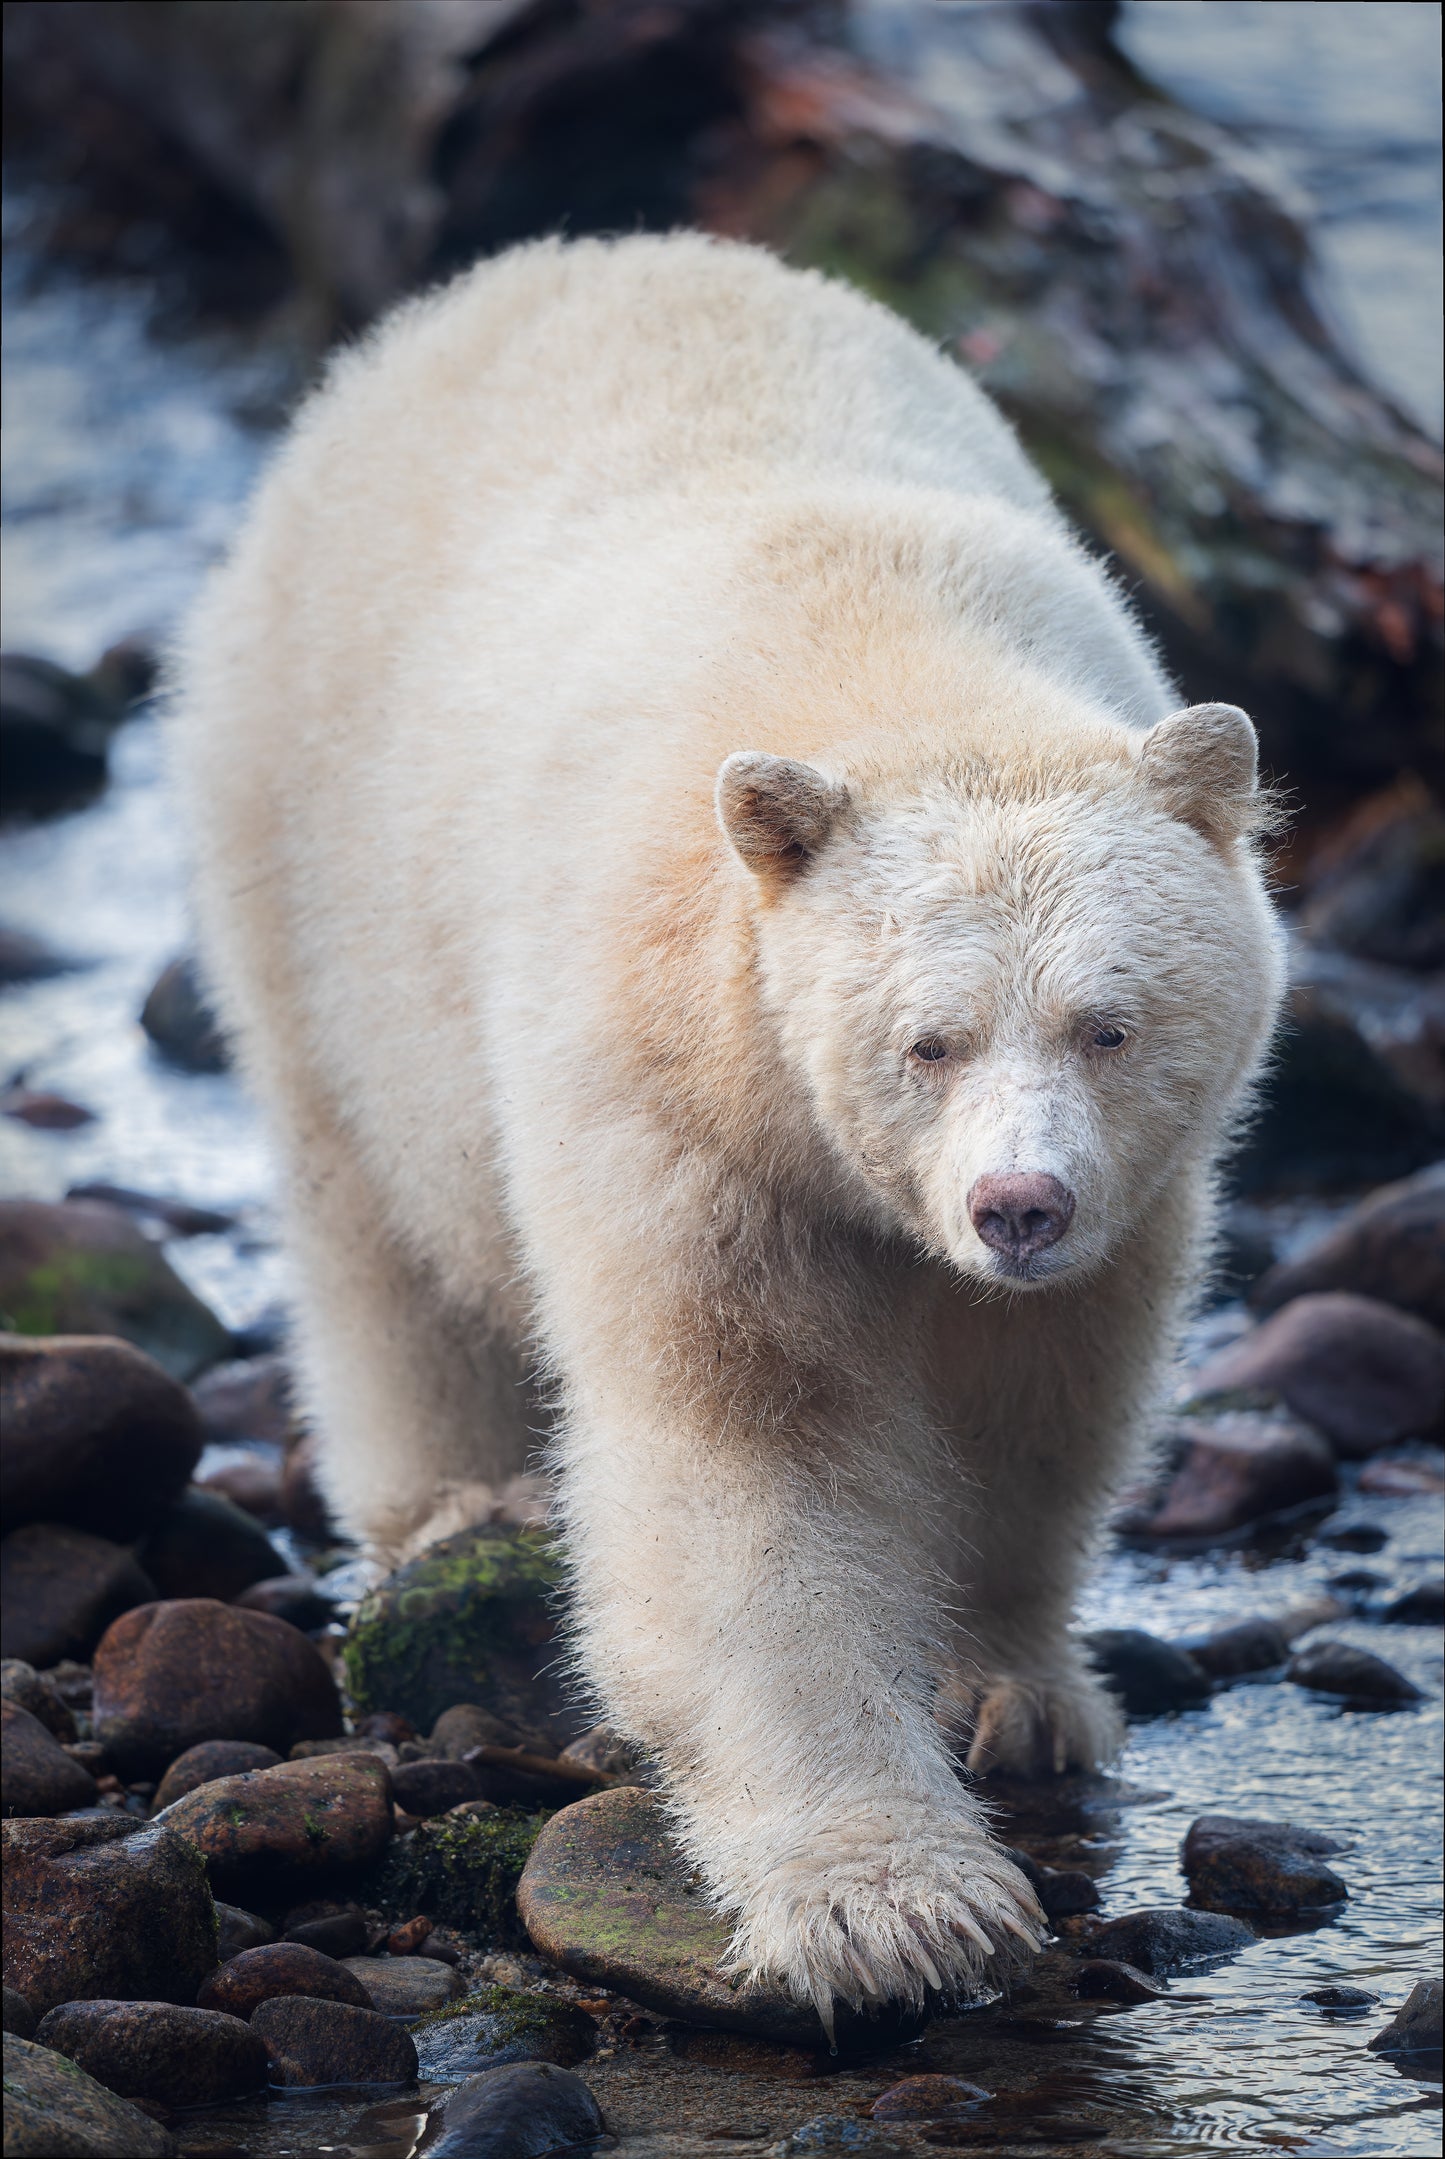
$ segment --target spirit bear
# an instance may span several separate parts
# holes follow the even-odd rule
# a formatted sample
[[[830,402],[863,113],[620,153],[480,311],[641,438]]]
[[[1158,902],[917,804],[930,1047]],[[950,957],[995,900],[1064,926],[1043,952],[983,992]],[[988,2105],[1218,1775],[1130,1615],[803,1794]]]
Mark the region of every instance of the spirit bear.
[[[1077,546],[1003,420],[962,372],[876,303],[749,248],[686,236],[527,246],[408,306],[338,361],[300,416],[186,633],[176,681],[178,761],[195,834],[203,957],[277,1146],[296,1287],[295,1358],[339,1519],[387,1555],[486,1517],[550,1423],[555,1512],[570,1556],[576,1661],[608,1721],[650,1752],[678,1830],[734,1927],[734,1964],[819,2006],[966,1988],[1037,1934],[1038,1910],[956,1764],[1029,1773],[1100,1761],[1116,1742],[1115,1714],[1067,1629],[1099,1516],[1132,1460],[1209,1246],[1212,1172],[1260,1069],[1281,989],[1280,941],[1253,844],[1266,815],[1250,721],[1223,703],[1183,709],[1109,576]]]

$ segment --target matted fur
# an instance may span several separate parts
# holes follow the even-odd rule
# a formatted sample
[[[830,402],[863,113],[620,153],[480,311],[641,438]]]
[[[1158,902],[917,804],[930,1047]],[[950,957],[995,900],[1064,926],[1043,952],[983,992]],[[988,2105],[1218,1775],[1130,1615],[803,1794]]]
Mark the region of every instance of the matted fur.
[[[1040,1921],[953,1760],[1022,1771],[1102,1760],[1116,1719],[1067,1632],[1095,1524],[1135,1454],[1210,1239],[1210,1169],[1248,1097],[1280,994],[1278,939],[1247,834],[1260,815],[1248,722],[1225,706],[1184,715],[1108,576],[1075,545],[1004,423],[965,377],[880,307],[753,251],[685,237],[525,248],[404,309],[340,362],[303,412],[189,628],[178,670],[176,748],[196,837],[198,913],[207,968],[277,1142],[296,1283],[296,1359],[332,1505],[355,1534],[393,1553],[482,1514],[528,1461],[543,1382],[556,1402],[556,1507],[573,1568],[577,1664],[613,1723],[656,1758],[679,1829],[736,1928],[735,1960],[819,2005],[976,1986]],[[1066,1236],[1011,1276],[969,1220],[974,1181],[1017,1171],[1057,1177],[1077,1201]]]

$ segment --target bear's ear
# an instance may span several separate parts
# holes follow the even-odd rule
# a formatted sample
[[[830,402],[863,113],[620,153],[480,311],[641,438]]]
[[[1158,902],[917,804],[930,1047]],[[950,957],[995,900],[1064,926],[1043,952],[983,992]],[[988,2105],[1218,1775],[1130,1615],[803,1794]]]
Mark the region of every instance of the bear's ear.
[[[1257,742],[1254,726],[1242,709],[1221,702],[1187,707],[1161,720],[1145,736],[1140,754],[1142,772],[1173,815],[1216,842],[1228,841],[1258,827],[1268,813],[1259,792]]]
[[[818,852],[847,799],[847,790],[806,763],[752,751],[730,754],[719,770],[715,793],[717,816],[723,831],[745,865],[759,878],[775,882],[795,875]]]

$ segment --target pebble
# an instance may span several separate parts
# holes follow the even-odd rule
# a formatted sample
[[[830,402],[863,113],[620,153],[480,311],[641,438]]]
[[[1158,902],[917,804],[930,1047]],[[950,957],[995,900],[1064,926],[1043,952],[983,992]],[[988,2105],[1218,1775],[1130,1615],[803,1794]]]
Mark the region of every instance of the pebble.
[[[1074,1991],[1080,1998],[1110,2000],[1127,2004],[1140,2004],[1168,1998],[1167,1991],[1135,1966],[1120,1959],[1106,1958],[1088,1958],[1079,1965],[1074,1981]]]
[[[113,1620],[154,1598],[154,1587],[127,1548],[82,1530],[37,1522],[15,1530],[0,1540],[0,1626],[5,1654],[41,1668],[74,1658],[88,1658]]]
[[[187,1390],[130,1342],[75,1336],[40,1340],[0,1334],[0,1496],[8,1529],[35,1522],[62,1523],[124,1544],[140,1536],[183,1491],[203,1449],[202,1425]]]
[[[944,2074],[919,2074],[906,2077],[882,2093],[869,2110],[870,2118],[877,2120],[917,2121],[967,2120],[979,2104],[992,2096],[987,2090],[956,2075]]]
[[[21,1992],[39,2017],[63,2002],[90,1999],[152,1999],[188,2004],[216,1965],[216,1919],[203,1865],[193,1849],[162,1826],[117,1814],[60,1820],[21,1820],[2,1823],[6,1907],[4,1978]]]
[[[203,1855],[217,1892],[244,1904],[251,1896],[262,1902],[305,1875],[364,1866],[379,1857],[393,1830],[390,1785],[387,1766],[373,1755],[356,1753],[291,1763],[212,1781],[178,1800],[158,1819]]]
[[[355,1905],[323,1909],[313,1906],[303,1906],[287,1916],[284,1926],[284,1938],[288,1941],[307,1945],[327,1956],[338,1960],[361,1954],[366,1950],[372,1931],[365,1914]]]
[[[511,1726],[524,1741],[550,1751],[575,1736],[577,1721],[556,1663],[554,1595],[560,1568],[551,1542],[539,1532],[493,1524],[463,1532],[438,1543],[379,1584],[364,1598],[352,1621],[344,1654],[349,1688],[359,1712],[395,1709],[426,1730],[452,1705],[473,1701]]]
[[[461,1761],[419,1760],[400,1765],[393,1776],[395,1802],[417,1818],[436,1816],[470,1800],[493,1796],[483,1789],[484,1780],[470,1764]]]
[[[32,1089],[22,1084],[13,1084],[0,1095],[0,1113],[37,1130],[65,1131],[77,1129],[97,1121],[95,1112],[74,1100],[50,1091]]]
[[[115,1622],[99,1644],[95,1657],[93,1714],[96,1734],[114,1753],[125,1776],[159,1774],[176,1755],[203,1740],[221,1738],[252,1740],[284,1754],[297,1740],[340,1733],[342,1719],[335,1683],[321,1654],[302,1633],[270,1615],[243,1611],[208,1598],[146,1604]]]
[[[276,1941],[244,1950],[223,1963],[206,1981],[196,1997],[200,2006],[249,2022],[260,2003],[277,1997],[297,1995],[341,2002],[365,2009],[374,2006],[361,1980],[340,1962],[307,1945],[288,1941]]]
[[[1104,1957],[1125,1963],[1153,1978],[1168,1977],[1199,1963],[1233,1956],[1255,1939],[1252,1929],[1236,1917],[1178,1907],[1154,1907],[1093,1924],[1080,1939],[1081,1953],[1092,1958]]]
[[[483,1745],[518,1746],[522,1744],[521,1734],[492,1712],[471,1702],[458,1702],[447,1708],[436,1720],[427,1743],[427,1756],[431,1758],[460,1762],[474,1749]]]
[[[65,2159],[173,2159],[179,2149],[168,2131],[135,2105],[113,2093],[59,2053],[7,2032],[3,2042],[5,2151],[18,2159],[51,2159],[51,2155],[65,2155]]]
[[[1196,1707],[1209,1700],[1212,1690],[1208,1675],[1189,1652],[1139,1629],[1102,1629],[1079,1637],[1108,1688],[1119,1696],[1128,1716],[1143,1717]]]
[[[267,1944],[275,1939],[275,1931],[269,1922],[255,1914],[233,1905],[217,1900],[215,1909],[218,1925],[218,1955],[223,1963],[253,1948]]]
[[[33,1666],[19,1658],[5,1658],[0,1664],[0,1699],[14,1702],[35,1717],[62,1744],[74,1743],[79,1735],[73,1711],[61,1696],[49,1676],[42,1677]]]
[[[252,1741],[234,1740],[211,1740],[188,1748],[174,1759],[166,1769],[154,1796],[154,1811],[158,1814],[182,1797],[206,1784],[221,1778],[277,1765],[282,1757],[273,1750]]]
[[[1417,1981],[1402,2007],[1384,2028],[1367,2043],[1370,2051],[1390,2055],[1435,2052],[1442,2050],[1442,1982],[1436,1979]]]
[[[1100,1900],[1098,1887],[1091,1877],[1080,1870],[1055,1869],[1039,1862],[1020,1849],[1004,1846],[1004,1855],[1028,1880],[1047,1918],[1053,1920],[1080,1915],[1098,1908]]]
[[[29,2039],[33,2037],[36,2023],[35,2015],[25,1997],[12,1987],[5,1985],[3,1989],[3,2032]]]
[[[238,1218],[233,1214],[192,1204],[185,1201],[103,1181],[75,1184],[65,1194],[66,1200],[94,1200],[118,1207],[156,1225],[161,1232],[186,1238],[223,1232],[235,1226]]]
[[[146,997],[139,1017],[142,1028],[167,1061],[189,1072],[210,1074],[227,1070],[230,1061],[227,1045],[218,1023],[206,999],[194,961],[185,955],[167,964]]]
[[[1340,1985],[1327,1985],[1306,1992],[1300,1998],[1328,2012],[1351,2014],[1361,2013],[1378,2003],[1378,1995],[1359,1988]]]
[[[52,1816],[97,1803],[98,1795],[94,1779],[64,1750],[50,1731],[18,1703],[6,1699],[0,1702],[0,1802],[5,1816]]]
[[[258,2005],[250,2025],[266,2044],[271,2084],[286,2087],[311,2087],[340,2084],[412,2082],[417,2074],[417,2052],[409,2034],[395,2021],[371,2009],[332,2000],[293,1996],[276,1996]],[[435,2154],[441,2146],[431,2145],[428,2152]]]
[[[418,1955],[354,1956],[345,1959],[345,1967],[365,1989],[371,2006],[383,2014],[409,2021],[446,2007],[467,1992],[466,1983],[448,1963]]]
[[[285,1574],[286,1564],[258,1521],[223,1493],[192,1485],[174,1502],[137,1548],[136,1560],[153,1581],[160,1599],[210,1598],[229,1603],[256,1582]]]
[[[1293,1414],[1325,1434],[1338,1454],[1354,1460],[1399,1441],[1436,1432],[1445,1418],[1445,1339],[1431,1323],[1378,1300],[1343,1292],[1301,1295],[1210,1360],[1195,1381],[1196,1396],[1262,1391],[1280,1398]]]
[[[1357,1487],[1360,1493],[1381,1498],[1405,1498],[1434,1496],[1445,1491],[1445,1472],[1436,1462],[1412,1458],[1401,1459],[1377,1457],[1366,1463],[1360,1473]]]
[[[1183,1645],[1203,1671],[1213,1680],[1223,1681],[1283,1666],[1289,1657],[1289,1643],[1279,1622],[1258,1616],[1243,1620]]]
[[[448,2095],[440,2112],[440,2134],[427,2145],[427,2159],[522,2159],[592,2144],[607,2128],[595,2098],[586,2083],[566,2069],[546,2061],[526,2061],[493,2068],[467,2079]]]
[[[1285,1677],[1299,1686],[1340,1698],[1353,1708],[1392,1710],[1423,1700],[1421,1690],[1393,1666],[1377,1656],[1341,1641],[1322,1641],[1296,1652],[1286,1669]]]
[[[1339,1477],[1330,1445],[1317,1433],[1281,1415],[1238,1410],[1206,1418],[1193,1416],[1177,1419],[1172,1432],[1179,1452],[1177,1465],[1159,1505],[1134,1510],[1120,1526],[1129,1537],[1204,1545],[1228,1538],[1262,1520],[1335,1495]]]
[[[1345,1849],[1338,1838],[1292,1824],[1208,1814],[1193,1822],[1182,1845],[1181,1862],[1195,1904],[1209,1911],[1287,1916],[1329,1910],[1349,1898],[1345,1880],[1324,1863],[1324,1857]]]
[[[282,1354],[273,1353],[249,1358],[231,1360],[212,1367],[195,1382],[192,1393],[208,1442],[260,1442],[282,1450],[291,1435],[294,1420],[290,1363]]]
[[[50,2010],[38,2027],[37,2042],[65,2055],[89,2075],[124,2097],[176,2108],[214,2105],[262,2089],[266,2083],[267,2061],[264,2044],[237,2017],[158,2001],[76,2001]]]
[[[1365,1521],[1356,1521],[1323,1528],[1316,1535],[1316,1542],[1330,1549],[1367,1554],[1378,1552],[1389,1542],[1389,1534],[1381,1525]]]
[[[597,2024],[586,2011],[553,1995],[523,1992],[500,1985],[464,1995],[443,2009],[422,2018],[414,2030],[421,2077],[446,2082],[460,2081],[485,2069],[523,2060],[544,2060],[569,2068],[591,2056],[597,2046]]]
[[[1386,1623],[1435,1626],[1445,1625],[1445,1579],[1436,1577],[1417,1584],[1386,1605],[1380,1616]]]
[[[231,1338],[217,1316],[180,1280],[159,1248],[124,1210],[93,1201],[47,1202],[0,1200],[0,1309],[9,1314],[14,1331],[24,1336],[117,1336],[143,1350],[176,1380],[188,1381],[228,1353]]]
[[[1253,1287],[1248,1301],[1257,1310],[1269,1312],[1302,1295],[1322,1291],[1351,1291],[1382,1300],[1445,1328],[1445,1166],[1438,1165],[1374,1192],[1326,1235],[1294,1259],[1271,1268]]]
[[[588,1797],[550,1816],[538,1836],[517,1889],[517,1910],[540,1954],[587,1983],[604,1985],[651,2009],[680,2020],[818,2047],[828,2045],[815,2011],[770,1988],[732,1983],[721,1974],[732,1929],[710,1906],[701,1879],[682,1861],[673,1844],[657,1796],[638,1787],[617,1787]],[[839,2047],[863,2040],[882,2045],[918,2028],[886,2013],[875,2021],[839,2008],[837,2027]]]

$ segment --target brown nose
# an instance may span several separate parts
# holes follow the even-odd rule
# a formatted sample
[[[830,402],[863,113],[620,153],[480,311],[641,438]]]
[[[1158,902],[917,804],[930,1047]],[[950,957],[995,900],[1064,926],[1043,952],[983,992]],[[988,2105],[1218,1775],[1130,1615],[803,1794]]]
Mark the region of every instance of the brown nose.
[[[1068,1227],[1075,1209],[1075,1196],[1055,1177],[1041,1173],[986,1175],[977,1180],[968,1197],[969,1216],[979,1237],[988,1246],[1011,1260],[1024,1260],[1057,1243]]]

